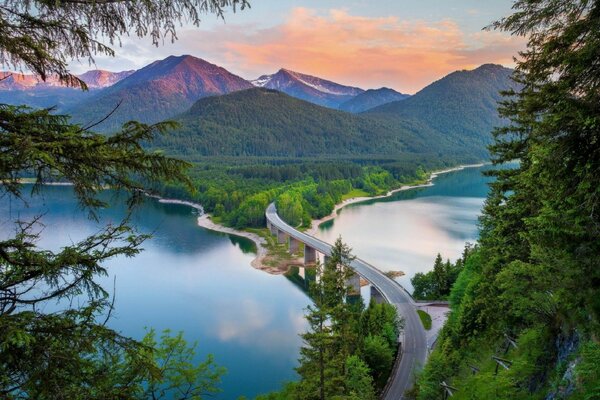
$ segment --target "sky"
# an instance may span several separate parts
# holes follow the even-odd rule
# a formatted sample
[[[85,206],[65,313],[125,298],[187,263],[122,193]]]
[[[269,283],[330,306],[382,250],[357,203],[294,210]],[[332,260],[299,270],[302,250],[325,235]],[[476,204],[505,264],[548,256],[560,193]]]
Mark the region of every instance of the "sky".
[[[224,20],[212,15],[206,15],[199,27],[185,25],[178,29],[178,39],[174,44],[169,41],[158,47],[152,46],[150,38],[125,38],[113,57],[96,57],[96,65],[90,67],[87,61],[71,63],[72,72],[79,73],[95,67],[115,71],[140,68],[154,61],[172,55],[189,54],[221,66],[233,73],[247,79],[254,79],[264,74],[271,74],[282,68],[317,76],[340,83],[365,88],[390,87],[404,93],[414,93],[434,81],[456,70],[471,69],[486,63],[496,63],[510,67],[514,65],[513,58],[525,45],[524,39],[496,31],[483,29],[494,21],[510,14],[513,0],[250,0],[251,8],[227,13]]]

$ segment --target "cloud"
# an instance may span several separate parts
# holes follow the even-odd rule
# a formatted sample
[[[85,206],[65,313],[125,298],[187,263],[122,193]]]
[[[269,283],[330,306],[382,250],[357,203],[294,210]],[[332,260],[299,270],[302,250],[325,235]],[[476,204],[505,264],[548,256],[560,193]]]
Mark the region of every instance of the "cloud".
[[[148,44],[136,51],[131,43],[126,44],[127,55],[130,64],[147,63],[171,54],[193,54],[220,65],[245,78],[255,78],[262,74],[274,72],[282,67],[365,88],[387,86],[409,93],[415,92],[431,82],[457,69],[470,69],[489,62],[512,65],[512,56],[525,46],[522,39],[495,32],[465,33],[455,21],[448,19],[432,23],[421,20],[403,20],[395,16],[383,17],[368,17],[352,15],[344,10],[332,9],[322,13],[312,9],[298,7],[293,9],[285,22],[268,28],[257,25],[226,24],[207,30],[189,29],[179,32],[180,40],[174,44],[155,49],[148,50]]]

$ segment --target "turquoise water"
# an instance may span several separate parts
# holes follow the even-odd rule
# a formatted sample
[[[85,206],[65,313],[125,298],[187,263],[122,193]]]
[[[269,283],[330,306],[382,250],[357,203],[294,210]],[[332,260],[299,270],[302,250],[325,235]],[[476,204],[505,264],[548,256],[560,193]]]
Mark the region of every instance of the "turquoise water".
[[[223,392],[216,399],[232,400],[244,395],[251,398],[257,394],[279,389],[282,382],[294,379],[301,339],[297,336],[307,328],[302,314],[309,301],[301,284],[294,283],[282,276],[274,276],[250,267],[255,251],[253,242],[199,228],[192,208],[182,205],[162,204],[149,199],[135,212],[134,221],[141,231],[155,236],[143,245],[146,250],[134,258],[112,260],[107,264],[110,276],[100,279],[112,294],[115,276],[116,311],[110,325],[131,337],[142,338],[146,328],[182,330],[189,342],[197,341],[199,360],[212,352],[217,362],[229,370],[222,383]],[[416,272],[429,270],[438,251],[446,258],[457,259],[467,241],[475,241],[478,235],[477,219],[487,191],[488,178],[481,176],[481,167],[441,175],[435,182],[436,186],[397,193],[389,198],[344,207],[336,219],[322,226],[318,236],[332,243],[339,234],[353,247],[355,254],[384,270],[402,270],[407,274],[398,280],[411,289],[409,278]],[[57,249],[98,231],[105,222],[118,222],[124,214],[122,199],[112,199],[116,206],[101,211],[101,224],[94,223],[77,206],[70,187],[44,187],[41,196],[30,200],[28,209],[19,201],[5,197],[0,201],[0,236],[5,237],[15,230],[10,221],[17,219],[25,220],[42,213],[44,226],[40,246]]]
[[[438,251],[445,258],[454,260],[460,256],[467,242],[475,242],[478,237],[478,218],[488,191],[489,177],[483,176],[481,172],[490,167],[471,168],[440,175],[433,186],[398,192],[387,198],[353,204],[341,209],[335,219],[321,225],[317,236],[325,241],[332,242],[339,236],[353,248],[353,253],[384,271],[403,271],[405,275],[396,279],[412,293],[411,277],[416,273],[430,271]]]
[[[116,276],[116,311],[109,325],[125,334],[138,338],[144,335],[145,327],[183,331],[188,342],[197,341],[199,359],[212,352],[217,362],[229,370],[222,383],[223,392],[215,398],[233,400],[244,394],[249,397],[280,388],[282,382],[296,379],[295,371],[301,340],[298,335],[306,329],[302,311],[309,303],[307,296],[283,276],[274,276],[254,269],[249,265],[254,256],[254,246],[252,242],[199,228],[191,208],[187,206],[164,204],[148,199],[133,216],[140,231],[155,234],[152,239],[144,243],[145,251],[134,258],[122,258],[111,260],[108,264],[109,276],[100,280],[109,291],[113,292],[113,280]],[[0,236],[5,237],[15,229],[9,221],[17,218],[28,219],[35,215],[45,213],[42,220],[45,225],[40,246],[51,249],[57,249],[98,231],[100,226],[87,218],[73,200],[72,189],[68,187],[45,187],[42,192],[43,198],[29,199],[29,208],[25,208],[21,202],[4,197],[0,203]],[[124,206],[118,205],[102,211],[101,222],[117,222],[124,214]]]

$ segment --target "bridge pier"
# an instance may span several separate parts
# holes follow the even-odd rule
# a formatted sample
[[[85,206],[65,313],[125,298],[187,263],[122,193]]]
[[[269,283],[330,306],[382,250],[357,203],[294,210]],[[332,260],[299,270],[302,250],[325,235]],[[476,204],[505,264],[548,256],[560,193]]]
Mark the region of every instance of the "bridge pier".
[[[371,298],[374,299],[377,304],[387,303],[385,299],[379,290],[373,285],[371,285]]]
[[[270,224],[269,228],[271,235],[275,236],[276,235],[277,235],[278,230],[274,225]]]
[[[360,281],[360,277],[357,273],[353,273],[353,275],[349,278],[348,278],[346,282],[346,286],[350,288],[350,293],[353,294],[360,294],[361,290]]]
[[[312,264],[316,263],[317,259],[317,254],[316,249],[313,248],[305,244],[304,249],[304,264]]]
[[[298,252],[300,242],[292,237],[290,235],[289,238],[289,253],[292,254]]]
[[[277,231],[277,239],[279,244],[282,244],[286,242],[288,237],[288,236],[284,231],[278,230]]]

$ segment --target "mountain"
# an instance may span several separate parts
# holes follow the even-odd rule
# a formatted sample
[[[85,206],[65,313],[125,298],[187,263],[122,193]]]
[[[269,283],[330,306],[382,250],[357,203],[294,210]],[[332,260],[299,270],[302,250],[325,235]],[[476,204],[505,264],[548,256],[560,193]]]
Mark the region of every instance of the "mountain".
[[[33,90],[47,88],[65,88],[65,86],[60,82],[56,76],[51,76],[45,81],[38,79],[35,75],[29,74],[24,74],[6,71],[0,72],[0,90]],[[113,72],[102,70],[91,70],[77,76],[87,84],[89,89],[98,89],[107,87],[112,85],[132,74],[134,70],[118,72]]]
[[[113,85],[125,78],[133,74],[136,70],[131,70],[119,72],[113,72],[102,70],[92,70],[78,76],[83,80],[87,85],[89,89],[99,89],[108,87]]]
[[[0,103],[16,105],[27,105],[36,108],[56,107],[59,112],[86,99],[94,97],[98,90],[112,85],[117,82],[132,74],[135,71],[112,72],[101,70],[92,70],[78,76],[88,85],[89,92],[85,92],[78,88],[66,87],[55,76],[51,76],[45,81],[41,81],[34,75],[9,72],[0,72]]]
[[[338,157],[374,155],[398,156],[404,153],[420,153],[443,152],[447,154],[458,154],[452,143],[434,132],[434,137],[422,137],[418,128],[412,124],[392,123],[362,115],[354,115],[313,104],[271,89],[255,88],[226,95],[200,99],[187,111],[176,118],[183,128],[166,136],[158,138],[154,145],[170,153],[192,158],[203,156],[256,156],[279,157]],[[464,155],[466,150],[460,149]]]
[[[351,99],[343,103],[339,107],[340,110],[356,113],[362,112],[376,107],[385,104],[395,101],[403,100],[411,96],[410,95],[401,93],[389,88],[383,87],[379,89],[370,89],[363,92]]]
[[[390,121],[398,121],[417,124],[430,135],[437,133],[446,137],[460,146],[480,148],[478,155],[487,156],[486,146],[493,142],[490,133],[494,127],[503,125],[507,122],[502,120],[497,113],[498,102],[503,98],[499,92],[511,88],[517,88],[516,84],[511,80],[512,70],[499,65],[485,64],[476,69],[469,71],[456,71],[433,83],[407,99],[386,104],[365,112],[369,116]]]
[[[284,69],[280,69],[277,73],[270,75],[264,75],[251,82],[256,86],[280,91],[292,96],[316,104],[332,108],[336,108],[343,103],[363,92],[360,88],[341,85],[333,82],[316,77]]]
[[[117,129],[125,122],[132,120],[148,123],[155,123],[172,117],[186,110],[197,100],[203,97],[224,94],[253,87],[249,82],[220,67],[193,56],[185,55],[183,56],[172,56],[156,61],[137,71],[110,87],[105,89],[97,96],[81,103],[67,110],[74,117],[74,121],[85,124],[102,119],[117,107],[114,113],[107,120],[94,128],[100,131],[108,131]]]

